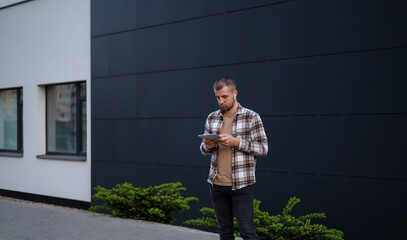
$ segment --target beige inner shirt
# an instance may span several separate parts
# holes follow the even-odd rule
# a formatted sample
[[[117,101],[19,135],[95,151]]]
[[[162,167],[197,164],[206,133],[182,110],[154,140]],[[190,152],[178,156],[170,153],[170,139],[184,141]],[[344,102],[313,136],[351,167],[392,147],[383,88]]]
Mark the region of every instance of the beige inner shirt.
[[[232,186],[232,147],[222,146],[224,145],[219,144],[218,148],[217,163],[217,175],[215,179],[214,180],[214,184],[224,186]],[[221,134],[228,134],[232,135],[232,128],[233,118],[235,117],[226,117],[224,114],[223,119],[223,124],[221,130]]]

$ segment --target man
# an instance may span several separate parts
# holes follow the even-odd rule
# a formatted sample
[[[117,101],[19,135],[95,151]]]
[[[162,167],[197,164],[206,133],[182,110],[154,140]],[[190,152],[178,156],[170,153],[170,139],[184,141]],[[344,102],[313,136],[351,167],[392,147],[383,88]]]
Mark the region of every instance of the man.
[[[254,216],[253,209],[253,185],[256,181],[255,174],[256,161],[255,156],[265,156],[268,151],[268,144],[265,132],[260,116],[255,112],[241,106],[237,101],[237,96],[236,83],[231,77],[222,77],[214,83],[214,92],[221,110],[210,113],[205,124],[205,134],[217,134],[222,137],[214,140],[203,140],[200,146],[202,154],[207,155],[211,154],[210,170],[208,180],[210,184],[210,191],[218,223],[220,234],[220,239],[225,240],[234,239],[233,231],[234,229],[233,216],[236,216],[240,233],[244,240],[258,239],[258,237],[253,220]]]

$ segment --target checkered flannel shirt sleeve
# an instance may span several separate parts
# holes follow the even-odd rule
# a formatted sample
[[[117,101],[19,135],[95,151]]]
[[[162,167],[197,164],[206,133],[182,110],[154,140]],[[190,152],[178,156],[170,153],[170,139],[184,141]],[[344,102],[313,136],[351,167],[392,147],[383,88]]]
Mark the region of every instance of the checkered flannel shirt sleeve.
[[[205,125],[204,134],[219,134],[216,132],[214,132],[215,127],[214,129],[213,125],[217,125],[221,124],[221,119],[216,117],[213,112],[207,118]],[[203,140],[202,141],[200,147],[201,153],[204,155],[208,155],[217,150],[217,147],[211,148],[213,149],[208,149],[205,144]]]
[[[248,132],[244,129],[240,129],[239,131],[246,132],[251,135],[240,139],[240,144],[238,150],[252,155],[261,156],[266,156],[268,152],[268,142],[264,127],[262,121],[260,117],[257,113],[252,113],[255,115],[247,115],[243,116],[243,121],[250,121],[250,124],[242,124],[242,126],[249,126]]]

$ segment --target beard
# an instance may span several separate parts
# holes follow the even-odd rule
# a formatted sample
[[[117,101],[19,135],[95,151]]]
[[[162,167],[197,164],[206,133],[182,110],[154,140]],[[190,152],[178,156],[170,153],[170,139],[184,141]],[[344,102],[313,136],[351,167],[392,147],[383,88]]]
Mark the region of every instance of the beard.
[[[236,101],[234,98],[233,100],[230,104],[230,105],[223,106],[225,107],[220,106],[221,108],[221,112],[224,113],[228,112],[229,111],[233,108],[236,102]]]

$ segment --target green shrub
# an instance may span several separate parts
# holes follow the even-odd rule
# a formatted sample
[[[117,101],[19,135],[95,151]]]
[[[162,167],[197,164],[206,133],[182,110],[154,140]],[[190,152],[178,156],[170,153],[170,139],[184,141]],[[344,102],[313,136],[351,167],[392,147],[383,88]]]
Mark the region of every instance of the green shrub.
[[[323,225],[319,224],[311,224],[311,219],[316,218],[326,218],[325,213],[314,213],[298,217],[298,218],[291,215],[292,209],[301,200],[293,196],[288,202],[282,213],[271,217],[268,212],[264,212],[258,209],[261,202],[257,200],[254,200],[254,222],[256,226],[256,229],[260,239],[291,240],[343,240],[343,232],[335,229],[329,229]],[[210,208],[203,208],[199,211],[205,216],[200,218],[186,221],[183,223],[189,225],[202,226],[210,228],[217,228],[217,223],[214,210]],[[238,230],[236,218],[234,219],[235,231],[235,236],[239,237],[240,235]]]
[[[173,223],[175,220],[174,213],[179,213],[190,208],[188,204],[191,201],[197,201],[198,199],[194,197],[190,197],[184,198],[180,193],[181,190],[186,190],[179,181],[175,183],[168,183],[156,186],[145,188],[133,187],[133,185],[128,183],[118,184],[115,188],[107,189],[100,186],[95,188],[96,194],[92,195],[92,199],[104,201],[103,205],[95,206],[90,207],[90,211],[94,212],[107,210],[111,211],[112,215],[117,217],[126,218],[164,223]]]

